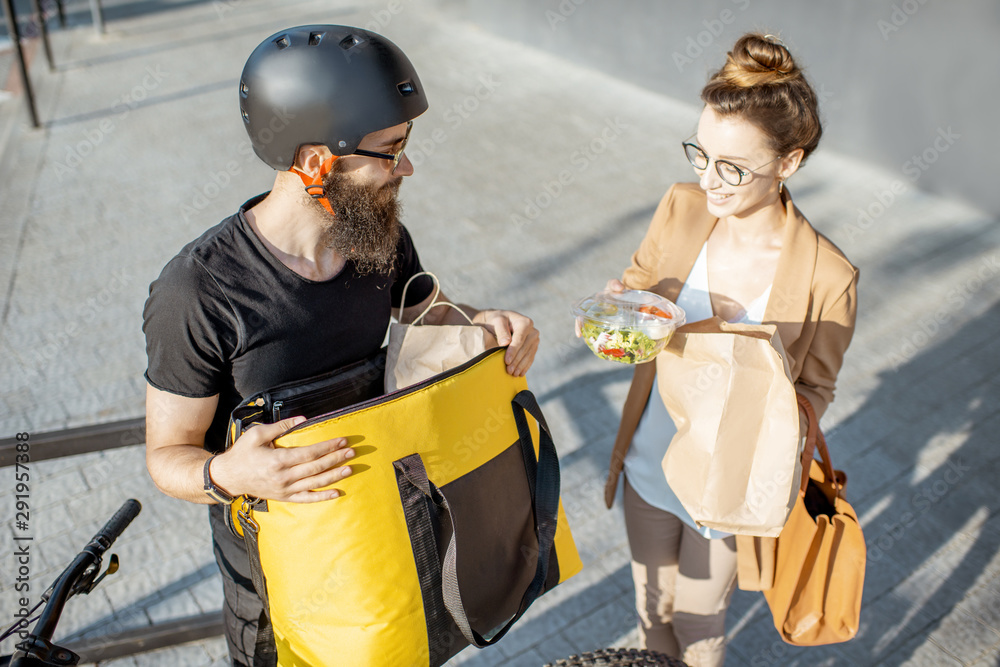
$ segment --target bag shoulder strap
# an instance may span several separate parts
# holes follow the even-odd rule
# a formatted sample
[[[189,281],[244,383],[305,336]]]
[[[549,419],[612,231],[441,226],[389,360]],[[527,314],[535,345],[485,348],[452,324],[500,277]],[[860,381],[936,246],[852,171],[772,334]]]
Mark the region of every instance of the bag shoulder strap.
[[[805,447],[802,454],[802,477],[800,487],[800,493],[804,493],[808,483],[811,465],[817,451],[820,456],[820,463],[828,480],[835,486],[838,497],[843,495],[843,486],[833,468],[832,462],[825,438],[820,430],[814,409],[809,400],[801,394],[796,394],[799,405],[806,414],[808,424]]]
[[[487,640],[472,628],[462,602],[458,584],[454,533],[448,548],[443,566],[443,587],[445,604],[458,626],[474,646],[481,648],[498,642],[513,626],[543,592],[548,576],[548,569],[556,531],[560,488],[560,473],[556,449],[547,424],[535,397],[529,390],[521,390],[514,398],[511,403],[520,441],[535,518],[535,529],[538,548],[535,575],[523,595],[517,613]],[[525,412],[539,424],[539,452],[536,460],[533,443]]]
[[[487,639],[473,628],[463,602],[457,574],[457,544],[458,538],[451,508],[445,496],[428,478],[419,454],[414,454],[394,462],[398,482],[401,486],[401,496],[411,497],[414,493],[422,494],[439,508],[447,537],[441,569],[441,598],[449,615],[468,643],[481,648],[497,643],[543,592],[548,578],[548,568],[557,526],[560,483],[558,456],[549,429],[533,394],[527,390],[523,390],[513,397],[511,405],[517,427],[535,519],[535,530],[538,546],[534,577],[523,594],[516,614]],[[525,414],[531,415],[539,425],[539,453],[536,459],[532,437]],[[434,552],[429,546],[419,550],[423,554]],[[437,628],[441,618],[428,619]]]
[[[260,558],[258,543],[259,524],[252,518],[252,502],[247,498],[243,496],[243,504],[238,513],[238,518],[244,542],[248,555],[252,581],[255,589],[262,602],[265,611],[269,610],[269,604],[266,584],[266,580]]]

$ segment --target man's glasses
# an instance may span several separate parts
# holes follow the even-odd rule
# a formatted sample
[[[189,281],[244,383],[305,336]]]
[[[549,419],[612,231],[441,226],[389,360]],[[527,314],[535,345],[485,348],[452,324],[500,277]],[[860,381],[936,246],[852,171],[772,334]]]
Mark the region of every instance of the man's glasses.
[[[370,157],[388,160],[392,162],[392,168],[390,174],[394,173],[404,153],[412,127],[413,121],[407,121],[407,127],[400,147],[398,151],[394,153],[382,153],[358,149],[352,154],[357,155]]]
[[[743,179],[760,169],[783,157],[779,156],[769,162],[752,169],[745,169],[734,163],[726,160],[715,160],[715,168],[720,178],[729,185],[736,186],[743,184]],[[709,164],[712,160],[704,150],[696,144],[685,140],[682,144],[687,159],[696,170],[702,171],[708,168]]]

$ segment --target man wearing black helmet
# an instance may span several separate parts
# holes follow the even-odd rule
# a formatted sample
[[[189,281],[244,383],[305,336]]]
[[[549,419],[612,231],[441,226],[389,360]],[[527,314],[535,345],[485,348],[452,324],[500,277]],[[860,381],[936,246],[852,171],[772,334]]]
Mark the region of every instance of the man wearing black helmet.
[[[239,211],[186,246],[152,283],[143,316],[147,347],[147,467],[156,485],[169,496],[210,505],[215,555],[224,576],[226,635],[234,664],[252,664],[262,606],[253,588],[245,548],[224,526],[225,499],[241,495],[295,502],[320,502],[338,497],[338,490],[314,491],[347,477],[353,451],[343,437],[295,449],[275,449],[272,440],[302,420],[301,416],[250,429],[226,450],[228,416],[243,398],[276,385],[324,373],[371,356],[382,344],[392,309],[400,305],[403,284],[423,269],[408,232],[398,221],[397,195],[402,179],[414,171],[404,152],[413,119],[428,108],[422,86],[409,60],[394,44],[374,33],[344,26],[317,25],[294,28],[272,35],[257,47],[244,68],[239,90],[241,113],[257,156],[278,171],[272,191],[247,201]],[[531,320],[512,311],[464,309],[474,320],[494,333],[500,345],[509,345],[505,359],[509,374],[524,375],[533,362],[539,338]],[[430,282],[419,278],[411,285],[403,312],[405,320],[422,311],[432,298]],[[428,313],[429,323],[458,323],[459,314],[443,307]]]

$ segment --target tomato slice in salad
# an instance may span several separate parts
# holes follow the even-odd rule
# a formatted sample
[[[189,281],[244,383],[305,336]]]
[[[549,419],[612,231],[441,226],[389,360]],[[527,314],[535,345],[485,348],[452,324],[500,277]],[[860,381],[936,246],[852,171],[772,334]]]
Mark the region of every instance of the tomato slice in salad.
[[[643,313],[648,314],[665,319],[673,319],[672,314],[654,306],[647,306],[639,307],[639,311]]]

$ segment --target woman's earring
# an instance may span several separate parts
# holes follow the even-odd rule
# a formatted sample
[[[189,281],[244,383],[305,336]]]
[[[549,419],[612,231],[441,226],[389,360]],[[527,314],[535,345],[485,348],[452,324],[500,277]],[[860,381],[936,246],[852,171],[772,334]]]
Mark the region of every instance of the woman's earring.
[[[779,194],[781,194],[783,190],[783,180],[779,180],[779,185],[778,190]]]

